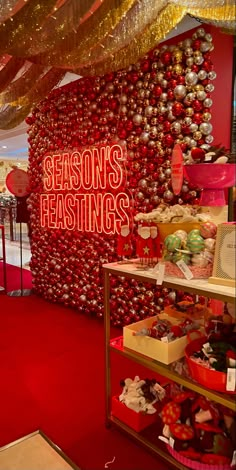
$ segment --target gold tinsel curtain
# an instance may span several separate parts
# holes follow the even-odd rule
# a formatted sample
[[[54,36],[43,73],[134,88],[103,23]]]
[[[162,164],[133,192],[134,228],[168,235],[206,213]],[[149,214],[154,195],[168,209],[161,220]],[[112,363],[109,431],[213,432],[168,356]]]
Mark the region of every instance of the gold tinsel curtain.
[[[99,75],[126,67],[135,62],[159,42],[188,14],[206,23],[212,24],[231,34],[235,34],[235,0],[90,0],[0,0],[0,128],[8,129],[17,125],[26,117],[32,107],[46,96],[61,80],[68,70],[83,76]],[[25,64],[31,65],[25,69]]]

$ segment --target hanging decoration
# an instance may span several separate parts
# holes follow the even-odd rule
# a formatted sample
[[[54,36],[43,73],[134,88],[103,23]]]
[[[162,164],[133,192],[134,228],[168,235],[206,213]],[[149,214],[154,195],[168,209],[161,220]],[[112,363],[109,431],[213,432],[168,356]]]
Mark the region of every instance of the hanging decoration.
[[[131,66],[139,60],[160,42],[164,40],[167,34],[188,14],[197,19],[218,27],[230,34],[235,34],[235,4],[233,0],[194,0],[190,1],[182,0],[164,0],[160,1],[146,0],[51,0],[44,1],[33,0],[0,0],[0,65],[0,92],[5,90],[12,82],[11,87],[6,90],[7,104],[15,110],[5,125],[4,129],[9,129],[19,124],[27,115],[30,109],[43,99],[59,83],[55,80],[46,85],[45,80],[40,93],[35,93],[33,81],[29,81],[28,90],[23,93],[20,80],[16,83],[12,83],[22,72],[26,61],[52,70],[56,77],[60,72],[72,71],[81,76],[94,76],[107,74]],[[41,81],[41,69],[35,69],[35,82]],[[0,108],[0,117],[2,112],[5,108]],[[0,106],[4,107],[4,103],[0,101]],[[19,110],[19,97],[21,100]]]

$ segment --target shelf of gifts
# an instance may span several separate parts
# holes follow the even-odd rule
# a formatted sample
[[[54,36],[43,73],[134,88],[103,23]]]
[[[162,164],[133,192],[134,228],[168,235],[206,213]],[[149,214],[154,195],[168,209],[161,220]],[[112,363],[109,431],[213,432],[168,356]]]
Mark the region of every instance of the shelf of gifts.
[[[235,411],[235,397],[230,394],[219,392],[203,386],[197,382],[190,376],[185,357],[168,365],[147,356],[124,346],[123,341],[123,335],[110,340],[110,350],[115,352],[149,369],[163,377],[197,393],[202,394],[204,388],[204,394],[207,398],[216,402],[223,406]]]
[[[222,300],[225,302],[234,302],[235,296],[235,288],[229,286],[217,285],[209,283],[207,279],[188,279],[166,275],[166,274],[159,280],[161,262],[154,267],[140,265],[140,259],[130,259],[107,264],[103,266],[109,270],[110,274],[120,275],[120,276],[124,275],[129,278],[134,278],[141,282],[149,282],[153,284],[163,285],[165,287],[184,291],[192,294],[201,295],[211,298]]]
[[[137,376],[133,379],[127,378],[121,382],[122,390],[120,395],[112,398],[111,421],[127,432],[162,457],[175,468],[183,470],[188,468],[207,469],[211,468],[229,470],[235,468],[234,451],[236,444],[236,412],[194,391],[185,389],[173,383],[162,385],[153,380],[147,379],[143,380]]]

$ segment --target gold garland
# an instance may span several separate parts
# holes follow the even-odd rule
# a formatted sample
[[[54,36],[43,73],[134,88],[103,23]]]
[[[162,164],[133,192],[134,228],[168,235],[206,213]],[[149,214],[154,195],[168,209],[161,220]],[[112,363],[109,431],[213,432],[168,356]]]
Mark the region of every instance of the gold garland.
[[[0,128],[9,129],[20,123],[28,114],[32,106],[42,100],[63,77],[66,71],[72,71],[84,76],[102,75],[108,72],[126,68],[136,62],[159,43],[183,18],[187,13],[206,22],[225,29],[231,34],[235,34],[235,6],[232,0],[227,0],[222,4],[222,0],[193,0],[188,2],[184,0],[162,0],[158,2],[151,0],[30,0],[23,6],[18,1],[8,0],[14,8],[10,18],[0,25],[0,54],[9,54],[13,56],[0,71],[0,103],[11,103],[12,106],[4,107],[0,115]],[[34,65],[20,78],[12,82],[25,63],[25,58],[38,65]],[[44,67],[55,66],[42,77]]]
[[[8,106],[0,115],[0,129],[7,130],[11,129],[15,127],[21,123],[28,115],[33,107],[45,97],[60,81],[64,76],[66,72],[56,69],[52,69],[46,73],[24,97],[20,98],[14,103],[12,103],[12,106]]]
[[[47,16],[51,13],[56,2],[56,0],[49,0],[41,2],[38,0],[30,0],[10,19],[0,25],[0,53],[8,53],[12,55],[17,55],[17,47],[23,48],[24,46],[27,51],[27,44],[30,40],[30,38],[35,29],[39,28]]]
[[[27,48],[22,44],[18,44],[15,51],[18,55],[30,57],[41,53],[45,54],[51,48],[58,47],[59,42],[63,41],[64,37],[78,26],[82,17],[87,13],[93,4],[95,0],[70,0],[65,3],[56,11],[52,15],[48,16],[40,27],[32,32],[32,40],[28,41]],[[28,33],[27,28],[25,32],[26,36]]]
[[[87,67],[76,69],[75,72],[83,76],[88,75],[92,76],[95,75],[102,75],[112,70],[117,70],[128,67],[131,64],[137,62],[140,58],[157,45],[160,40],[162,40],[171,29],[182,20],[186,13],[186,8],[178,7],[171,5],[167,5],[160,13],[157,19],[138,36],[133,39],[128,46],[122,49],[113,56],[100,63]]]
[[[90,49],[89,52],[84,49],[78,57],[76,50],[74,53],[74,67],[77,63],[77,67],[89,66],[106,59],[108,57],[117,53],[121,49],[127,46],[132,40],[134,36],[142,34],[142,33],[147,25],[152,23],[166,4],[168,0],[161,0],[157,2],[156,0],[140,0],[133,5],[133,6],[126,14],[122,22],[119,22],[116,28],[114,29],[112,34],[108,34],[102,43],[96,43],[94,48]]]
[[[12,57],[6,64],[0,72],[0,92],[6,88],[11,82],[18,72],[22,67],[24,63],[24,59],[16,58]]]
[[[21,107],[17,108],[17,107],[10,106],[5,110],[0,113],[0,129],[4,130],[8,130],[13,128],[19,125],[27,117],[31,110],[32,106],[33,105],[28,105]]]
[[[41,54],[28,58],[34,62],[52,66],[61,67],[69,69],[73,69],[74,67],[75,56],[78,57],[86,51],[88,55],[90,50],[98,43],[100,43],[105,39],[107,35],[111,34],[114,29],[125,16],[133,5],[135,4],[136,0],[120,0],[118,3],[117,0],[105,0],[95,13],[79,26],[78,30],[73,31],[64,38],[64,40],[59,42],[58,47],[48,48],[46,54]]]
[[[11,103],[12,106],[21,106],[34,105],[43,99],[63,78],[66,72],[60,69],[52,68],[46,73],[43,77],[39,79],[31,89],[23,96],[19,98]]]
[[[29,89],[33,87],[36,81],[40,76],[44,72],[45,68],[44,66],[36,65],[31,65],[29,69],[19,78],[11,83],[5,90],[4,92],[0,94],[0,106],[7,103],[11,103],[27,93]]]

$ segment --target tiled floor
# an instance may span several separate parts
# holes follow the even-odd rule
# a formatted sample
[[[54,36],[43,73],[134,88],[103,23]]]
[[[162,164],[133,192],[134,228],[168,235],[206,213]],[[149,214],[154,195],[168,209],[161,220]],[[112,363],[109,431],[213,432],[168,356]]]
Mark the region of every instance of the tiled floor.
[[[6,232],[5,244],[6,252],[6,263],[16,266],[21,266],[21,262],[24,269],[30,269],[28,264],[30,260],[31,256],[30,246],[25,225],[26,224],[22,224],[22,254],[21,256],[20,241],[20,237],[19,230],[16,230],[15,237],[15,241],[10,241],[8,236],[7,229]],[[2,242],[0,239],[0,255],[2,252]]]

